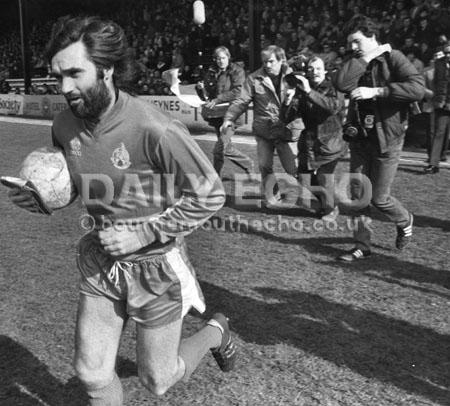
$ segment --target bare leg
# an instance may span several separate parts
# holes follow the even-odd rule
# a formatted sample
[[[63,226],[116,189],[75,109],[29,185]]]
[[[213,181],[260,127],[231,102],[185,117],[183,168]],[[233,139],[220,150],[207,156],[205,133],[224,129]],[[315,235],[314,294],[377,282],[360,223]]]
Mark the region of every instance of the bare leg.
[[[156,395],[163,395],[170,387],[183,378],[188,378],[198,365],[206,353],[211,349],[220,345],[222,337],[220,329],[210,326],[206,326],[190,337],[180,341],[181,335],[182,319],[165,326],[151,329],[137,324],[137,355],[139,376],[143,384]]]
[[[123,402],[123,396],[120,382],[115,372],[116,357],[125,316],[125,303],[113,301],[105,297],[94,297],[81,294],[79,301],[77,322],[74,365],[78,376],[85,386],[90,399],[90,406],[120,406]]]

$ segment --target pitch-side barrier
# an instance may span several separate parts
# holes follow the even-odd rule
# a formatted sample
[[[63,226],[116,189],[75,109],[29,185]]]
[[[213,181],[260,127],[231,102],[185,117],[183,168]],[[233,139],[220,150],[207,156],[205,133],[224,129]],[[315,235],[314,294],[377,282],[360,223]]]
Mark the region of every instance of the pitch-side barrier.
[[[28,95],[6,94],[0,94],[0,115],[5,115],[20,116],[32,118],[37,118],[52,119],[60,112],[68,108],[65,98],[61,95]],[[141,99],[148,103],[152,104],[161,110],[184,123],[189,129],[209,131],[212,129],[203,119],[199,108],[196,108],[184,103],[174,96],[137,96]],[[251,132],[251,124],[253,117],[253,112],[250,108],[244,117],[244,123],[238,130],[244,134]]]

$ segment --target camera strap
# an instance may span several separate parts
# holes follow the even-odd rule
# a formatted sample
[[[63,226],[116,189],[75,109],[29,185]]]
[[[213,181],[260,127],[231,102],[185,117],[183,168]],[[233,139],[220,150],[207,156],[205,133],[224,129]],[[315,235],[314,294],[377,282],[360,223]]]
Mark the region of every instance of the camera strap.
[[[361,120],[360,110],[359,108],[359,104],[357,100],[355,102],[355,107],[354,109],[355,113],[356,123],[361,126],[363,126],[363,124]]]

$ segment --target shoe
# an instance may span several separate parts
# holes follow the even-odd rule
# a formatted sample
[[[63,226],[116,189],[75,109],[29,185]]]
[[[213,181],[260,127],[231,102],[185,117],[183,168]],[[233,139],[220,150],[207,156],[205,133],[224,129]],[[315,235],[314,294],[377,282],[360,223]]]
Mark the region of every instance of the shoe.
[[[353,248],[352,250],[338,257],[338,261],[339,260],[347,262],[352,262],[358,260],[360,260],[366,258],[371,255],[371,252],[367,250],[368,251],[364,251],[362,250],[357,248]]]
[[[228,372],[234,369],[236,358],[237,356],[236,347],[232,338],[231,333],[229,326],[228,319],[221,313],[215,313],[212,317],[207,323],[207,324],[220,329],[222,334],[222,341],[220,346],[211,350],[212,354],[220,368],[224,372]]]
[[[339,210],[338,206],[336,206],[330,211],[323,211],[320,213],[320,217],[322,221],[327,222],[335,222],[339,214]]]
[[[428,165],[425,169],[424,167],[424,172],[430,174],[434,174],[439,172],[439,168],[438,166]]]
[[[447,160],[448,160],[446,156],[440,158],[440,162],[447,162]]]
[[[412,240],[413,220],[413,216],[411,212],[410,214],[410,218],[409,223],[406,227],[402,228],[403,227],[397,227],[396,248],[400,250],[404,249],[411,241]]]
[[[272,209],[278,209],[282,207],[283,207],[283,202],[286,198],[286,194],[279,191],[277,191],[271,198],[264,200],[263,205],[265,208]]]

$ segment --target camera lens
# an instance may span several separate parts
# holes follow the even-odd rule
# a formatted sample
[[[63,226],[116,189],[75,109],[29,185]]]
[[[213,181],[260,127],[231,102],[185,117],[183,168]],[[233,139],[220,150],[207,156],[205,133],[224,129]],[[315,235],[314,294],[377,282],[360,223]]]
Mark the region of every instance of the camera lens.
[[[358,135],[358,131],[356,127],[352,126],[347,126],[344,131],[345,135],[348,137],[353,138],[357,136]]]

